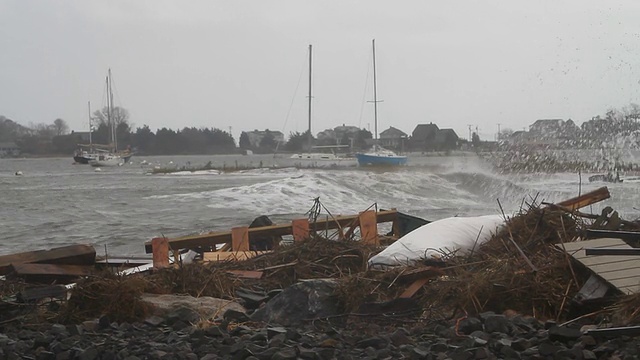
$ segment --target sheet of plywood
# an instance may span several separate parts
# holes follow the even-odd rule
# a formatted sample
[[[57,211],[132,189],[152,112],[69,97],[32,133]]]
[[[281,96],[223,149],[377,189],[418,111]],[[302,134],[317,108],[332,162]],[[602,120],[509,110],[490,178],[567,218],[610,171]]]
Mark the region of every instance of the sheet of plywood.
[[[38,263],[58,264],[81,265],[90,265],[95,263],[96,252],[92,245],[71,245],[69,246],[60,247],[47,250],[38,250],[14,254],[0,256],[0,275],[6,275],[10,270],[11,264]]]

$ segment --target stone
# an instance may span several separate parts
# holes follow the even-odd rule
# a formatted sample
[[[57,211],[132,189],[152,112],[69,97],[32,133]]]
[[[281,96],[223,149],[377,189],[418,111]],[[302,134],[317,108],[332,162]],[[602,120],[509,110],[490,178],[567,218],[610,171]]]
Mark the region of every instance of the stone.
[[[486,317],[484,323],[485,331],[489,333],[500,332],[498,333],[510,334],[514,331],[512,329],[513,325],[510,322],[505,316],[501,315],[490,315]]]
[[[531,341],[527,340],[529,339],[518,338],[511,343],[511,348],[512,348],[517,351],[521,352],[531,347],[532,346]]]
[[[144,323],[153,326],[158,326],[164,323],[165,319],[161,317],[153,315],[145,319]]]
[[[79,360],[93,360],[97,359],[99,354],[97,349],[94,347],[89,347],[80,353],[78,357]]]
[[[398,346],[406,344],[412,344],[413,340],[409,337],[407,331],[403,328],[398,328],[390,335],[390,339],[392,343],[394,346]]]
[[[589,335],[584,335],[580,337],[579,340],[585,347],[590,347],[598,345],[594,337]]]
[[[388,341],[385,339],[381,337],[376,336],[370,338],[364,339],[357,342],[356,347],[361,348],[372,347],[376,349],[380,349],[384,348],[388,345]]]
[[[185,307],[198,313],[200,319],[209,319],[230,309],[242,312],[245,312],[245,308],[236,302],[227,300],[204,296],[196,298],[186,295],[162,294],[163,295],[146,293],[141,295],[141,300],[152,305],[156,316],[165,317],[174,310],[180,307]]]
[[[472,317],[464,319],[459,323],[458,328],[458,332],[462,334],[468,335],[474,332],[475,331],[482,331],[483,329],[483,325],[481,320],[475,317]]]
[[[548,338],[552,341],[557,341],[564,342],[573,341],[579,339],[582,335],[581,331],[578,329],[563,327],[554,326],[548,329]]]
[[[302,324],[309,319],[326,317],[339,314],[340,310],[334,292],[337,286],[336,280],[332,279],[314,279],[301,281],[288,287],[251,315],[251,320],[286,326],[297,326]]]
[[[539,354],[545,356],[549,356],[553,355],[557,352],[562,349],[560,346],[557,346],[552,344],[548,342],[544,342],[540,344],[539,343],[538,350]]]
[[[94,320],[90,320],[88,321],[83,321],[82,324],[82,329],[85,331],[92,332],[96,332],[94,331],[98,330],[98,322]]]
[[[188,306],[184,305],[179,305],[167,312],[164,317],[165,317],[168,324],[171,325],[179,321],[189,324],[195,324],[201,320],[201,316],[197,310]]]
[[[219,356],[217,354],[209,353],[211,354],[207,354],[200,358],[200,360],[215,360],[219,359]]]
[[[224,320],[230,322],[242,323],[250,321],[250,319],[245,312],[236,310],[234,309],[229,309],[224,313],[223,318]]]
[[[223,337],[226,333],[217,326],[212,326],[208,328],[205,331],[206,336],[213,337]]]
[[[586,360],[596,360],[597,358],[597,357],[594,352],[593,352],[589,350],[584,350],[582,351],[583,355],[583,359]]]

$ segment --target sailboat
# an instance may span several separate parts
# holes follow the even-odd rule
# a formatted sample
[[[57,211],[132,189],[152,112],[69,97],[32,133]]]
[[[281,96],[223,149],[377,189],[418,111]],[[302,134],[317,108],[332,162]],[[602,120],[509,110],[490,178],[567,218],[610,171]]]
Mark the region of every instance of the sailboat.
[[[117,136],[115,120],[113,117],[113,98],[111,74],[111,70],[110,68],[106,79],[107,95],[107,124],[109,128],[110,136],[110,142],[109,151],[105,150],[97,149],[97,156],[89,161],[89,164],[94,167],[98,167],[119,166],[128,162],[133,154],[128,150],[122,152],[118,152]]]
[[[355,155],[360,166],[371,165],[404,165],[407,161],[407,157],[405,156],[398,155],[392,151],[382,148],[378,143],[377,102],[378,104],[377,95],[376,72],[375,43],[375,39],[372,40],[373,60],[373,71],[374,119],[374,143],[372,151],[365,153],[359,153]]]
[[[89,162],[97,157],[96,147],[100,147],[96,143],[94,146],[92,139],[92,133],[93,129],[92,126],[91,109],[90,102],[88,102],[89,118],[89,144],[77,144],[78,147],[74,153],[74,162],[78,164],[89,164]]]
[[[309,53],[308,106],[308,144],[306,153],[293,154],[290,158],[295,160],[296,165],[302,167],[331,167],[356,166],[357,162],[355,158],[341,156],[335,153],[335,150],[342,148],[348,148],[348,145],[322,146],[312,146],[312,139],[311,125],[312,121],[312,45],[309,45]],[[325,150],[330,152],[311,152],[311,150],[319,150],[321,149]]]

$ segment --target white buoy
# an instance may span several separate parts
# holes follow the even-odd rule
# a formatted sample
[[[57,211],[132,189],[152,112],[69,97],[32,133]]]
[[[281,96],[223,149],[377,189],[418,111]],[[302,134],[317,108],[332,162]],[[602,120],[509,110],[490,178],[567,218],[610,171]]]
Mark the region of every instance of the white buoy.
[[[94,171],[96,172],[100,172],[103,170],[101,168],[97,167],[97,169],[96,167]]]
[[[15,174],[17,176],[22,176],[23,174],[23,172],[21,171],[16,171]]]

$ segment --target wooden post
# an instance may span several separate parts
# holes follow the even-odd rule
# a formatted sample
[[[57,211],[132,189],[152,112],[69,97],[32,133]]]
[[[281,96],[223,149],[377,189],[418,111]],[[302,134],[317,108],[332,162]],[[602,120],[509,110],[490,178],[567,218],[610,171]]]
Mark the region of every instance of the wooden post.
[[[370,210],[360,213],[359,218],[360,228],[362,240],[365,244],[379,245],[379,240],[377,230],[377,221],[376,212],[373,210]]]
[[[159,269],[169,267],[169,246],[168,239],[164,237],[152,238],[153,260],[153,267]]]
[[[392,225],[392,231],[394,236],[399,238],[400,236],[400,228],[399,217],[397,217],[393,220]],[[393,211],[397,211],[397,209],[395,208],[390,209]]]
[[[304,218],[305,219],[296,219],[292,221],[292,229],[294,241],[301,241],[305,240],[309,238],[309,224],[308,219]]]
[[[231,232],[232,238],[232,251],[250,251],[249,242],[249,229],[246,225],[242,227],[238,227],[232,228]]]

